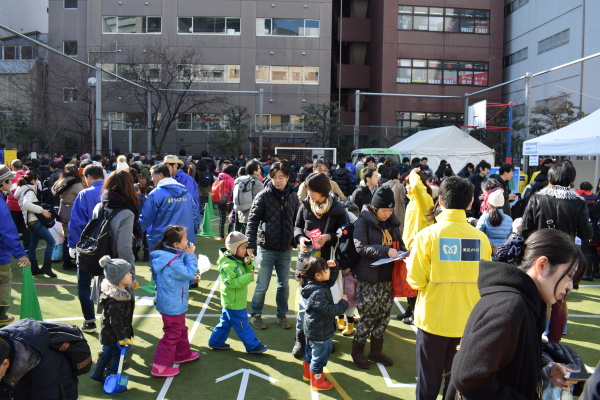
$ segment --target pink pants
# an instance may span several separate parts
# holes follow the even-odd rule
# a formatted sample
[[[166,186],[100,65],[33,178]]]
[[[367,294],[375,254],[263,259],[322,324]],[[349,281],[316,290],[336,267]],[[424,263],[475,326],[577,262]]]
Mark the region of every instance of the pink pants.
[[[191,351],[187,333],[188,329],[185,323],[185,313],[178,315],[168,315],[162,314],[164,336],[159,340],[153,361],[154,364],[165,366],[171,366],[177,360],[184,360],[191,356]]]

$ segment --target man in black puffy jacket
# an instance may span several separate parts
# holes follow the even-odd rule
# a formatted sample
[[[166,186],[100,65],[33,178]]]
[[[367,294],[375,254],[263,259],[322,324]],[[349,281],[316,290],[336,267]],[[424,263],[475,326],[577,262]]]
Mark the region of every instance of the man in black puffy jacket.
[[[337,166],[332,175],[331,179],[336,182],[340,189],[346,197],[350,196],[354,189],[354,185],[350,171],[345,168],[345,162],[340,162]]]
[[[290,176],[290,169],[287,164],[276,162],[271,167],[269,173],[271,180],[261,192],[255,198],[251,207],[247,226],[248,246],[248,253],[251,257],[256,250],[258,270],[255,292],[253,296],[250,323],[257,329],[266,329],[266,325],[262,321],[262,312],[273,269],[275,268],[277,280],[277,292],[276,296],[277,310],[277,322],[283,330],[291,327],[286,317],[288,309],[289,289],[289,276],[292,250],[295,246],[294,233],[294,224],[299,205],[298,198],[288,183]]]

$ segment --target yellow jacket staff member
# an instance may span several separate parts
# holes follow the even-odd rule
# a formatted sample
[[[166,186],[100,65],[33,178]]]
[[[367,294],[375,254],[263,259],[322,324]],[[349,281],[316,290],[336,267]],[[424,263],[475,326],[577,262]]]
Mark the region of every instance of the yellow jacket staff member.
[[[420,168],[415,168],[410,173],[408,177],[408,184],[406,188],[407,196],[410,200],[405,211],[404,226],[402,240],[408,250],[412,249],[414,239],[419,231],[433,223],[427,220],[427,214],[434,205],[431,188],[425,182],[425,177]]]

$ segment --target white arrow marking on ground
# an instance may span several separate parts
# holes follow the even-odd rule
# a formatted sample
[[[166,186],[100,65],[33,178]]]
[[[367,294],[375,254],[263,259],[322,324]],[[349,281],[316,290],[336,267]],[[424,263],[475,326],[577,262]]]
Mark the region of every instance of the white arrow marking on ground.
[[[240,388],[238,392],[237,400],[243,400],[245,397],[245,393],[247,388],[249,376],[251,374],[261,378],[267,380],[272,383],[278,382],[277,380],[268,376],[249,369],[242,368],[238,370],[220,377],[216,379],[216,383],[220,382],[241,373],[243,374],[242,380]]]
[[[409,384],[399,383],[397,384],[393,383],[385,367],[380,363],[376,363],[379,368],[382,374],[387,387],[392,388],[401,388],[412,387],[416,387],[416,383],[414,384]]]

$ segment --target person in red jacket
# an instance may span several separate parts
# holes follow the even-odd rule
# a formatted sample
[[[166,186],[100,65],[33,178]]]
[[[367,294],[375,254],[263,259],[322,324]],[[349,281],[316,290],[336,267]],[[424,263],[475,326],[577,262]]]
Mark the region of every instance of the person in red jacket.
[[[13,196],[17,188],[17,181],[27,173],[23,168],[23,163],[19,158],[11,161],[11,169],[15,175],[11,180],[10,190],[6,202],[9,208],[11,216],[19,234],[22,238],[24,247],[28,249],[29,241],[29,232],[25,223],[22,212],[17,199]]]

